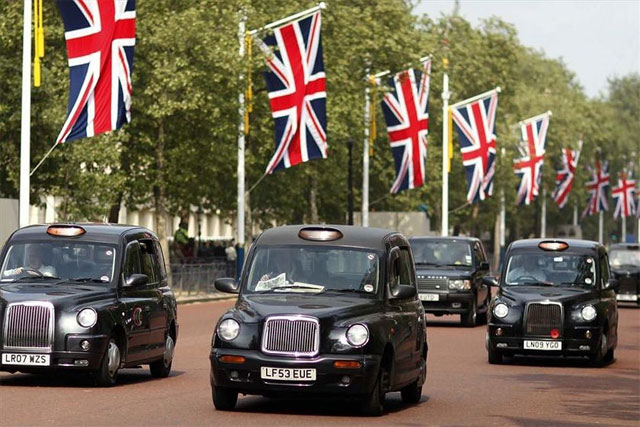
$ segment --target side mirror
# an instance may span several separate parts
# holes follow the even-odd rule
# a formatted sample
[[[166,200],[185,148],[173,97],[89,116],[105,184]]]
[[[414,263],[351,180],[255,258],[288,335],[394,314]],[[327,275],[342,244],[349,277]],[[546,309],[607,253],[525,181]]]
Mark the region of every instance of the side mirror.
[[[482,283],[487,286],[492,287],[498,287],[499,285],[497,278],[490,276],[486,276],[482,278]]]
[[[148,282],[148,276],[145,274],[132,274],[132,275],[125,279],[125,286],[128,287],[140,287],[145,286]]]
[[[392,298],[395,299],[409,299],[415,297],[416,293],[416,289],[415,286],[409,285],[399,285],[395,292],[393,293],[392,294]]]
[[[233,278],[217,278],[214,283],[217,290],[221,292],[230,293],[238,293],[239,291],[238,286],[238,282]]]
[[[484,271],[488,271],[490,270],[490,266],[488,262],[485,261],[480,263],[478,269]]]
[[[618,280],[614,278],[610,278],[606,285],[605,289],[611,289],[615,291],[618,291],[620,286],[620,284]]]

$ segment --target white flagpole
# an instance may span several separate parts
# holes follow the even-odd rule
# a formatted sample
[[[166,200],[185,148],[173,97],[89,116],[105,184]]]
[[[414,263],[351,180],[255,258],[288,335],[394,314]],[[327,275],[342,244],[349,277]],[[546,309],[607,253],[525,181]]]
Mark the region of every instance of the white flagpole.
[[[316,6],[314,7],[289,16],[273,22],[257,29],[249,31],[249,35],[252,36],[263,31],[274,28],[294,20],[301,19],[317,11],[326,9],[326,5],[325,2],[321,2]]]
[[[600,210],[599,215],[599,241],[602,245],[604,239],[602,238],[604,237],[603,234],[604,233],[603,226],[603,212],[604,211]]]
[[[31,42],[32,0],[24,0],[23,39],[22,97],[21,116],[21,138],[20,161],[20,178],[19,201],[19,222],[20,228],[30,224],[30,214],[29,210],[30,206],[30,115],[31,105]]]
[[[245,241],[245,133],[244,122],[245,104],[243,83],[244,81],[244,69],[239,74],[239,92],[238,99],[239,103],[238,118],[238,141],[237,154],[238,158],[237,163],[237,243],[240,247],[244,247]],[[242,63],[245,53],[246,14],[243,10],[238,29],[239,51],[239,55]]]
[[[623,214],[621,214],[621,234],[620,243],[625,243],[626,241],[626,216]]]
[[[362,227],[368,227],[369,223],[368,219],[369,209],[369,138],[370,116],[370,77],[369,70],[367,70],[366,79],[365,95],[364,118],[364,130],[363,153],[363,170],[362,193]]]
[[[542,198],[541,219],[541,228],[540,237],[542,238],[546,238],[546,216],[547,212],[546,205],[546,188],[543,188],[542,194]]]
[[[449,108],[448,103],[450,96],[448,74],[445,67],[445,71],[443,77],[443,90],[441,96],[443,100],[443,116],[442,147],[443,151],[442,164],[442,201],[441,224],[441,236],[448,236],[449,225],[448,220],[449,201],[448,166],[449,157],[448,148],[449,132],[448,120]]]
[[[501,89],[498,85],[498,87],[488,91],[472,97],[456,103],[451,105],[451,108],[455,108],[460,106],[463,105],[468,104],[473,102],[487,97],[491,95],[495,92],[500,93]]]

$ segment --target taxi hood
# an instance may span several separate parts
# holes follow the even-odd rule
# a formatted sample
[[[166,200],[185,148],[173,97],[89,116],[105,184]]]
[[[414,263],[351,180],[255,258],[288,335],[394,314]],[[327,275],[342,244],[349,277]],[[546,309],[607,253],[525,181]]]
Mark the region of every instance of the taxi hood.
[[[0,283],[0,299],[10,303],[28,301],[46,301],[60,306],[75,305],[84,303],[113,294],[115,297],[115,289],[107,286],[90,283],[74,283],[70,282],[56,283],[44,283],[22,282],[18,283],[10,282]]]
[[[283,293],[281,294],[263,294],[241,295],[238,299],[234,310],[242,322],[249,323],[257,323],[272,315],[304,315],[316,317],[321,320],[330,318],[333,322],[380,311],[382,302],[369,296],[326,294],[319,295],[315,294],[301,294]]]
[[[501,286],[499,294],[502,298],[518,305],[538,301],[547,301],[571,304],[589,300],[593,298],[593,293],[595,289],[591,288],[550,286],[531,286],[519,285],[517,286]]]

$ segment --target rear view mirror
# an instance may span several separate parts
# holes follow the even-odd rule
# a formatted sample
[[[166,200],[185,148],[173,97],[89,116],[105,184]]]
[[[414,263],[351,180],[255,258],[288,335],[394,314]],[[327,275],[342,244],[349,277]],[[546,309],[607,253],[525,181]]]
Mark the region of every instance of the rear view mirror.
[[[605,289],[611,289],[615,291],[618,291],[620,284],[617,279],[611,278],[610,278],[605,287]]]
[[[399,285],[392,294],[392,298],[395,299],[408,299],[413,298],[416,294],[416,290],[415,286],[409,285]]]
[[[239,293],[238,286],[238,282],[233,278],[217,278],[214,283],[217,290],[221,292],[230,293]]]
[[[484,271],[488,271],[490,270],[490,266],[488,262],[484,261],[480,263],[478,269]]]
[[[125,286],[128,287],[140,287],[145,286],[148,282],[148,276],[145,274],[133,274],[127,278],[125,282]]]
[[[482,280],[483,284],[490,287],[498,287],[499,285],[497,278],[490,276],[486,276],[482,278]]]

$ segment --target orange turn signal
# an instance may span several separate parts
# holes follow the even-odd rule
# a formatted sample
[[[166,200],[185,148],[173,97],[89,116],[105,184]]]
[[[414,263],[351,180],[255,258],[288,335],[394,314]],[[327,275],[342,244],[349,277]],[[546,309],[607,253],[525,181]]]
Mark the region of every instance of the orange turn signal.
[[[225,355],[218,358],[221,362],[237,364],[241,364],[245,362],[246,360],[244,357],[240,356]]]
[[[348,369],[356,369],[361,367],[363,365],[358,361],[338,360],[340,361],[334,361],[334,366],[335,368]]]

